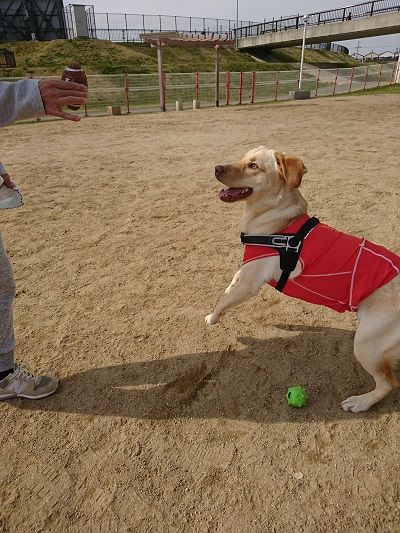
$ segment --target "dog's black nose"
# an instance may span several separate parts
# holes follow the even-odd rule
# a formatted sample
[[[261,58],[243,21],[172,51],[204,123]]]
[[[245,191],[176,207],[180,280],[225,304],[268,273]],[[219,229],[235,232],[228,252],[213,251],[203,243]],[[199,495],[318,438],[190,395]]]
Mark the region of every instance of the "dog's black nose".
[[[224,171],[224,167],[220,165],[217,165],[215,168],[215,175],[216,177],[220,177],[223,173]]]

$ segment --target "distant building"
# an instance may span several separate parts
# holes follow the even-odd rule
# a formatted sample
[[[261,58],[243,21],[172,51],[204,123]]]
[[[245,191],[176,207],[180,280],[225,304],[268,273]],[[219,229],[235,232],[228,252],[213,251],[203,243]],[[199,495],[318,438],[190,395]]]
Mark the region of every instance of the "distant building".
[[[63,39],[67,37],[63,1],[61,0],[0,0],[0,41],[41,40]]]

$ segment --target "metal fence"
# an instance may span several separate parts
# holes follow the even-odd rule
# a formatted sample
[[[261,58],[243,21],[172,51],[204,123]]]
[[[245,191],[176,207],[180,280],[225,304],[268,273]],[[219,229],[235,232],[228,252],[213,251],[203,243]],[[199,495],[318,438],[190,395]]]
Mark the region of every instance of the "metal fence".
[[[81,110],[82,114],[97,116],[106,114],[106,106],[120,106],[123,113],[156,111],[160,109],[158,74],[123,74],[121,75],[88,75],[89,99],[86,110]],[[299,70],[292,71],[242,72],[229,72],[221,73],[219,98],[222,105],[259,103],[271,101],[284,100],[291,98],[289,93],[298,87]],[[352,68],[310,69],[303,71],[302,89],[310,89],[312,97],[340,94],[391,84],[395,82],[396,63],[386,64],[370,64]],[[216,97],[215,90],[215,73],[166,73],[165,77],[167,110],[173,110],[177,101],[183,102],[185,108],[192,108],[192,100],[200,100],[201,106],[208,107],[214,105]],[[22,78],[4,78],[0,81],[16,81]]]
[[[400,12],[400,0],[376,0],[374,1],[361,3],[342,8],[312,13],[307,15],[307,26],[323,25],[338,22],[349,21],[355,19],[364,18],[394,12]],[[304,26],[303,16],[299,14],[294,16],[277,19],[271,21],[239,27],[237,31],[233,29],[230,35],[230,39],[242,38],[270,33],[296,29],[300,28]]]
[[[321,50],[324,51],[329,51],[341,53],[348,55],[349,55],[349,48],[346,47],[335,43],[328,42],[326,43],[322,43],[306,44],[305,47],[309,49]]]
[[[182,33],[196,35],[202,34],[205,35],[217,34],[227,37],[232,30],[236,28],[236,21],[228,19],[191,17],[159,15],[133,14],[103,13],[97,13],[91,8],[86,10],[88,26],[90,30],[90,37],[119,42],[128,42],[141,41],[141,34],[145,33],[166,32]],[[72,21],[70,5],[65,8],[68,38],[74,38],[74,29]],[[238,26],[248,26],[254,24],[254,22],[240,20]]]

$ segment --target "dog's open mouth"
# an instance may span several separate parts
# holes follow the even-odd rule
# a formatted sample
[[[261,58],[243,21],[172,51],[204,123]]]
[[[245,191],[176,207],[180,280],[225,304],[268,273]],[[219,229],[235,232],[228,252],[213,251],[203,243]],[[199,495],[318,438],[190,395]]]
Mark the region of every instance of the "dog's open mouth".
[[[243,199],[247,197],[252,194],[253,190],[251,187],[244,187],[242,188],[232,188],[224,189],[219,192],[219,197],[222,201],[227,202],[235,202]]]

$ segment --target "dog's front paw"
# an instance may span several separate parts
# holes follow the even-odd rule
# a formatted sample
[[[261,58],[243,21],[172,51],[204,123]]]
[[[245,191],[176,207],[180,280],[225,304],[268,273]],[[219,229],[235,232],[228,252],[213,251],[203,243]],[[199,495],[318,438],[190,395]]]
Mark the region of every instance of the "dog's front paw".
[[[375,399],[372,393],[367,393],[362,395],[349,397],[341,403],[342,408],[346,411],[350,411],[354,413],[367,411],[376,401],[376,397]]]
[[[213,315],[214,314],[210,314],[205,317],[205,321],[207,325],[213,325],[217,323],[218,322],[218,318]]]

